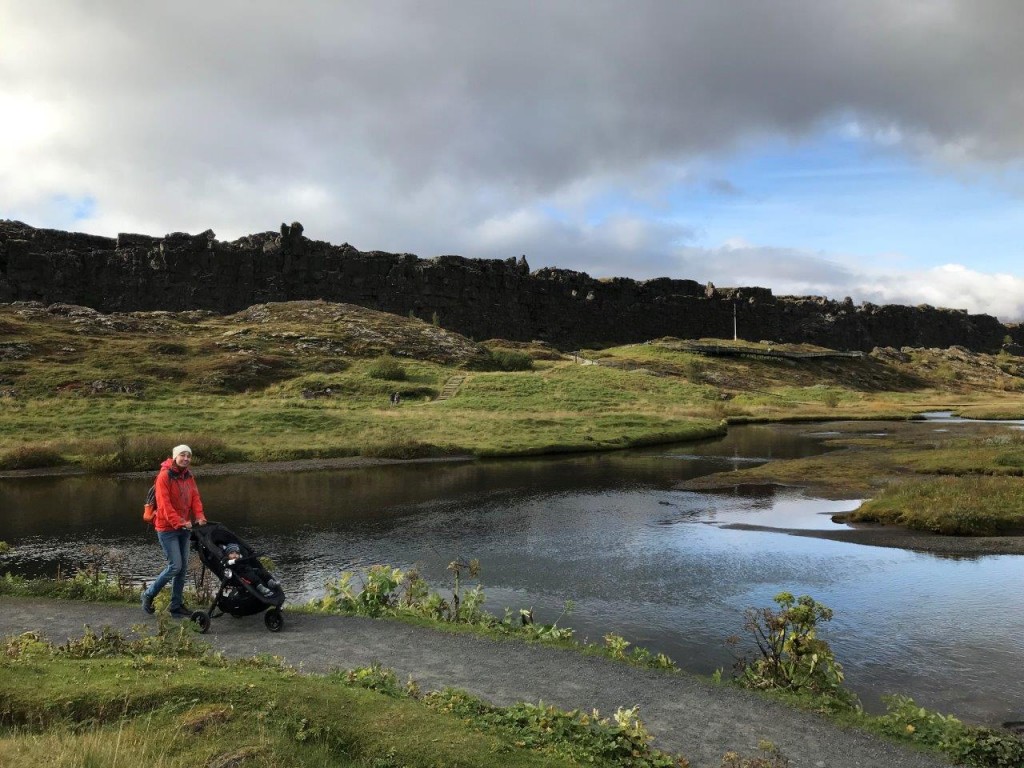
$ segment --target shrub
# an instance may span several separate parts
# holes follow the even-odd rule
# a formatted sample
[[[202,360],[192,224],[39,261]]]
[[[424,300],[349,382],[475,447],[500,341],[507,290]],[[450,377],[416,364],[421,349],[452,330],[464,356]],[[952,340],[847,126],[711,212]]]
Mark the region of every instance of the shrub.
[[[774,689],[809,695],[830,709],[851,710],[859,709],[859,702],[854,694],[842,687],[844,676],[841,666],[835,659],[828,643],[817,636],[817,627],[820,622],[832,620],[832,610],[805,595],[795,599],[789,592],[781,592],[773,599],[780,608],[747,609],[744,628],[754,640],[757,652],[753,658],[739,657],[736,665],[738,682],[745,687],[756,689]],[[739,642],[739,637],[731,637],[728,642],[733,645]]]
[[[47,445],[29,444],[16,447],[0,455],[0,470],[27,469],[59,466],[67,463],[63,456],[56,450]]]
[[[493,370],[508,371],[524,371],[533,370],[534,367],[533,360],[528,354],[515,350],[500,348],[490,349],[490,363]]]
[[[822,403],[829,408],[836,408],[840,400],[839,394],[835,391],[830,389],[825,389],[822,393]]]
[[[230,462],[245,459],[245,454],[228,446],[223,439],[212,435],[202,434],[186,436],[149,433],[131,436],[120,434],[114,438],[89,441],[84,444],[83,466],[91,471],[103,472],[156,470],[169,455],[173,445],[185,442],[191,447],[197,464]]]
[[[407,373],[405,369],[399,361],[389,355],[383,355],[372,363],[367,370],[367,375],[371,378],[390,381],[403,381],[407,380]]]

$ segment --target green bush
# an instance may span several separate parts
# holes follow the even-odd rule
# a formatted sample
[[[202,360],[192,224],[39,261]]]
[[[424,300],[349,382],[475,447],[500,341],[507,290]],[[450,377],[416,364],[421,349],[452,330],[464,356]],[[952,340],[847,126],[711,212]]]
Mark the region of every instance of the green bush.
[[[408,377],[406,370],[402,364],[397,360],[389,355],[383,355],[371,364],[367,370],[367,375],[372,378],[381,380],[394,381],[405,381]]]
[[[844,675],[841,665],[837,662],[828,643],[817,636],[818,623],[832,619],[832,610],[805,595],[798,598],[787,592],[781,592],[773,598],[780,610],[768,608],[746,610],[744,628],[754,640],[756,651],[752,658],[739,657],[736,665],[738,682],[745,687],[764,690],[773,689],[809,695],[829,710],[860,710],[857,696],[843,687]],[[738,644],[739,638],[733,637],[728,639],[731,645]]]
[[[509,372],[534,370],[533,360],[528,354],[515,350],[500,348],[495,348],[490,350],[490,361],[493,370],[505,371]]]

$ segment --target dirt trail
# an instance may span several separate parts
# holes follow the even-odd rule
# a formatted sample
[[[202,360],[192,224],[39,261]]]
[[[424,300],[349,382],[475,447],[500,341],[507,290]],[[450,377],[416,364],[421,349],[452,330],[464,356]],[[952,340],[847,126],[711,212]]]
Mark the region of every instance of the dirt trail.
[[[352,617],[294,614],[286,612],[286,628],[277,634],[266,631],[261,617],[215,619],[207,638],[213,646],[232,656],[277,655],[299,669],[314,672],[380,663],[395,670],[401,680],[413,677],[425,691],[449,686],[463,689],[499,704],[542,701],[567,709],[597,709],[609,716],[619,707],[639,705],[641,718],[652,732],[659,748],[685,755],[695,768],[718,768],[724,751],[736,750],[753,755],[761,738],[774,742],[791,761],[793,768],[931,768],[948,764],[936,758],[911,752],[859,732],[844,730],[820,718],[763,700],[744,691],[714,684],[690,675],[643,670],[570,651],[510,641],[498,641],[467,635],[453,635],[394,622]],[[97,630],[105,626],[128,631],[133,624],[157,622],[133,606],[0,597],[0,636],[35,630],[58,642],[81,635],[85,624]]]

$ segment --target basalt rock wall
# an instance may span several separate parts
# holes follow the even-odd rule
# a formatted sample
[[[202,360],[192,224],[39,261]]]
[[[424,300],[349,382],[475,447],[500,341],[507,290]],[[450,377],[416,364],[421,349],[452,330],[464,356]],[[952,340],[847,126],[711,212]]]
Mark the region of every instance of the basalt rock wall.
[[[1017,344],[1024,344],[1020,327],[1000,324],[994,317],[926,306],[879,306],[813,297],[776,297],[767,288],[716,288],[688,280],[656,279],[642,282],[624,278],[597,280],[583,273],[557,269],[530,270],[524,258],[501,261],[445,256],[425,260],[410,254],[359,251],[346,243],[340,246],[304,238],[300,224],[282,225],[280,231],[250,235],[232,242],[219,242],[211,230],[197,235],[174,233],[161,238],[126,233],[112,238],[36,228],[14,221],[0,221],[0,302],[30,300],[79,304],[105,311],[208,309],[220,313],[235,312],[257,303],[305,299],[346,302],[404,315],[410,313],[476,339],[545,340],[562,348],[641,341],[665,336],[733,338],[734,316],[741,339],[805,342],[836,348],[868,351],[876,346],[963,347],[978,351],[998,351],[1008,334]]]

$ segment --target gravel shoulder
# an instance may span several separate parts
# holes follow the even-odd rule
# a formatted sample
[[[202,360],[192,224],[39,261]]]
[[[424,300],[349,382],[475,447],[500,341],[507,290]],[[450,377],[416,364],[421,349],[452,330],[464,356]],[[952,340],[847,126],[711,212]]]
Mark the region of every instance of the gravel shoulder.
[[[640,669],[567,650],[463,634],[455,635],[396,622],[353,617],[288,613],[284,632],[267,632],[261,617],[215,619],[206,639],[216,648],[235,658],[269,653],[302,671],[317,672],[379,663],[395,670],[400,679],[413,678],[426,690],[454,686],[501,705],[522,701],[549,703],[567,709],[599,710],[609,716],[619,707],[640,706],[640,715],[660,748],[685,755],[695,768],[718,768],[723,753],[732,749],[753,755],[760,740],[767,739],[779,746],[794,768],[933,768],[949,764],[933,756],[916,753],[861,732],[839,728],[825,719],[766,700],[747,691],[714,684],[696,676]],[[0,636],[36,630],[57,643],[81,635],[85,625],[129,631],[134,624],[156,625],[156,620],[133,606],[28,598],[0,597]]]

